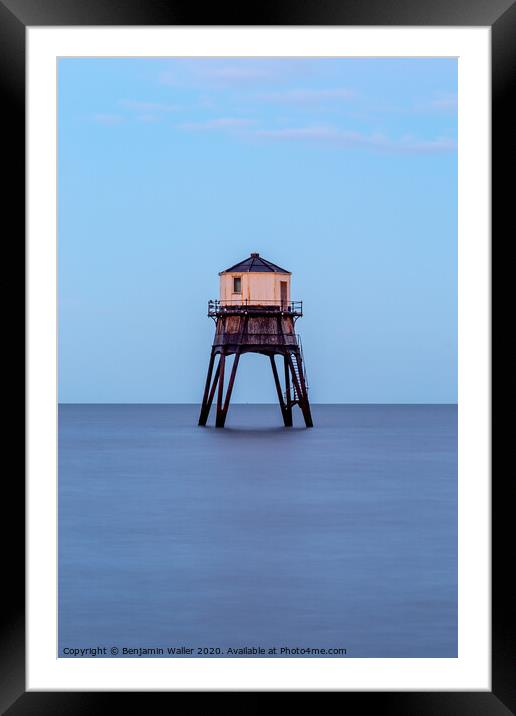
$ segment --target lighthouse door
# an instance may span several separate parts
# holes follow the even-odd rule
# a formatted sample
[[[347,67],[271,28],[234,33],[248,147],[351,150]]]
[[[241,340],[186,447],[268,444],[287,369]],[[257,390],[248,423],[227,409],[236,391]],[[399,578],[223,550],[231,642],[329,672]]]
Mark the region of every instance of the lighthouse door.
[[[281,281],[280,284],[281,303],[281,307],[286,310],[287,304],[287,282]]]

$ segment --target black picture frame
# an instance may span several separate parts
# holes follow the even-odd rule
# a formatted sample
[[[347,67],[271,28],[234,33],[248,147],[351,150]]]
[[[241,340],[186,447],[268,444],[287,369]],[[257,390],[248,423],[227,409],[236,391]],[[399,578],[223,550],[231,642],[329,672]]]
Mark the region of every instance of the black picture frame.
[[[513,171],[514,154],[510,149],[516,123],[510,104],[516,73],[516,3],[512,0],[317,0],[303,3],[276,2],[268,7],[259,3],[246,3],[245,8],[219,4],[203,7],[199,14],[196,5],[174,0],[61,0],[0,0],[0,85],[2,93],[4,154],[9,180],[3,191],[3,224],[11,226],[10,244],[24,247],[25,213],[25,33],[27,26],[128,25],[235,25],[490,26],[492,34],[492,231],[501,239],[502,228],[512,226],[513,183],[504,179]],[[359,708],[369,707],[380,713],[400,716],[436,714],[505,716],[516,711],[516,643],[513,596],[509,584],[514,543],[511,513],[511,474],[509,469],[492,480],[492,690],[465,692],[338,692],[341,707],[357,712]],[[13,518],[6,549],[4,541],[4,575],[8,576],[3,592],[4,602],[0,664],[0,709],[11,716],[30,714],[97,714],[127,705],[147,712],[159,707],[157,700],[174,698],[175,692],[25,692],[25,575],[24,484],[21,476],[13,471],[4,481],[4,499]]]

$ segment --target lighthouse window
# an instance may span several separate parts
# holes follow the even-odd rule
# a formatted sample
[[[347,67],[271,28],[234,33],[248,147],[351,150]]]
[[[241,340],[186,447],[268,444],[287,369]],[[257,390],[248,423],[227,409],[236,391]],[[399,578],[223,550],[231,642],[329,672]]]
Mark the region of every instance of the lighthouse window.
[[[236,293],[241,293],[241,278],[239,277],[234,277],[233,282],[233,292]]]

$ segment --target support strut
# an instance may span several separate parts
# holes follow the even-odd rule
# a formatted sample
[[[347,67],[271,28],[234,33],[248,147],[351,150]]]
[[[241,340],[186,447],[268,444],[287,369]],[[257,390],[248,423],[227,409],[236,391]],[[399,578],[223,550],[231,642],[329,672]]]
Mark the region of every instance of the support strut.
[[[280,353],[283,357],[284,369],[285,393],[283,393],[274,354],[268,352],[283,422],[286,427],[292,427],[293,423],[292,409],[295,404],[299,405],[303,415],[306,427],[313,427],[313,424],[301,356],[298,349],[290,349]],[[210,359],[198,425],[202,426],[206,425],[216,390],[217,392],[216,419],[215,424],[218,429],[224,427],[229,407],[241,353],[241,348],[237,348],[235,355],[226,392],[224,396],[224,383],[226,356],[224,352],[219,353],[219,360],[213,376],[213,372],[217,351],[213,350]]]

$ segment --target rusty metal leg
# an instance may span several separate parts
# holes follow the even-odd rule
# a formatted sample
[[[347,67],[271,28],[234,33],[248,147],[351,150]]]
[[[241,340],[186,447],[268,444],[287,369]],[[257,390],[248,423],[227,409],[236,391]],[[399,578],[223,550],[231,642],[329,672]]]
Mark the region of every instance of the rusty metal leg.
[[[282,393],[282,390],[275,361],[275,357],[272,353],[269,357],[270,357],[271,365],[280,406],[282,414],[283,419],[285,426],[289,426],[286,414],[286,408]]]
[[[203,401],[198,425],[205,426],[208,418],[219,377],[220,369],[220,359],[215,372],[215,375],[207,396]],[[216,355],[215,352],[210,360],[209,375],[213,369],[213,363]],[[207,385],[209,389],[209,384],[207,381]]]
[[[224,386],[224,379],[225,359],[225,355],[221,354],[220,362],[219,364],[220,372],[218,389],[217,404],[216,423],[216,427],[224,427],[224,423],[223,404],[222,405]]]
[[[290,376],[288,359],[287,355],[284,355],[284,369],[285,377],[286,395],[285,418],[285,425],[288,427],[292,427],[293,423],[292,412],[291,391]]]
[[[205,425],[207,420],[206,407],[208,399],[211,380],[215,358],[214,352],[212,351],[210,358],[207,376],[206,380],[204,393],[202,402],[201,411],[199,419],[199,425]]]
[[[221,419],[219,427],[224,427],[233,388],[235,379],[240,356],[240,352],[236,352],[227,389]]]

